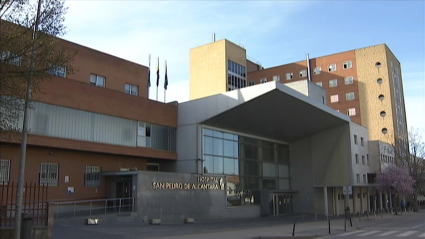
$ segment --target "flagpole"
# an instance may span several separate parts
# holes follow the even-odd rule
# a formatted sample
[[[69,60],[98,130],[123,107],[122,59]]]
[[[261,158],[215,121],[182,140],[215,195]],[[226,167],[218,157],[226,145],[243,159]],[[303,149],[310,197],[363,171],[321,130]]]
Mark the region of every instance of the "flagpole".
[[[151,59],[151,54],[149,54],[149,64],[148,75],[147,90],[147,97],[149,100],[149,96],[150,84],[151,84],[150,81],[150,75]]]
[[[167,78],[167,62],[165,59],[165,70],[166,68],[165,75],[164,86],[165,86]],[[166,87],[164,87],[164,103],[166,103]]]
[[[159,78],[159,57],[158,57],[157,72],[157,78],[156,87],[157,85],[156,94],[156,101],[158,101],[158,92]]]

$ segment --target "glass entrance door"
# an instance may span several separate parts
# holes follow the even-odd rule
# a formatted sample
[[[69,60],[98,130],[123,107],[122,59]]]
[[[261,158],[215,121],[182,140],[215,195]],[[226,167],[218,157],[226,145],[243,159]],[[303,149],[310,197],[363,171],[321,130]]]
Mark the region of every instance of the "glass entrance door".
[[[291,213],[293,212],[293,208],[292,195],[288,194],[271,194],[270,197],[270,214],[273,215],[279,215]]]

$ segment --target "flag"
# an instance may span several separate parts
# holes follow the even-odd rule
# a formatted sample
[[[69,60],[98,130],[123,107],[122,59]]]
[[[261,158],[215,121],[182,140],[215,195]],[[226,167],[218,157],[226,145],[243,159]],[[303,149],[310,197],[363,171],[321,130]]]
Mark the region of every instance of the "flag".
[[[151,64],[150,63],[151,63],[150,58],[150,54],[149,56],[149,66],[147,76],[147,87],[149,88],[151,86],[150,79],[150,68]]]
[[[157,71],[157,80],[156,85],[158,88],[159,84],[159,77],[160,79],[159,70],[159,59],[158,57]]]
[[[165,76],[164,89],[167,90],[168,83],[167,68],[167,63],[166,65]]]

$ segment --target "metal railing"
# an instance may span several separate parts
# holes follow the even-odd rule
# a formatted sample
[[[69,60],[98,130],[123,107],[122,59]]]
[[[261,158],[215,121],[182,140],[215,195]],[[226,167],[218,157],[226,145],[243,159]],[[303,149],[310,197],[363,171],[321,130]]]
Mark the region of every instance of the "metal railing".
[[[113,213],[130,212],[136,208],[134,207],[135,199],[131,197],[129,198],[111,198],[107,199],[85,200],[78,201],[58,202],[52,202],[53,207],[55,219],[64,218],[81,217],[85,216],[100,215],[105,215],[109,213]]]
[[[24,186],[23,200],[21,208],[23,213],[27,214],[27,216],[32,218],[32,224],[35,226],[46,226],[48,223],[48,210],[47,193],[48,185],[40,185],[34,181],[30,183],[26,182]],[[16,200],[17,185],[13,182],[3,182],[0,186],[0,227],[9,227],[14,226],[15,222]]]

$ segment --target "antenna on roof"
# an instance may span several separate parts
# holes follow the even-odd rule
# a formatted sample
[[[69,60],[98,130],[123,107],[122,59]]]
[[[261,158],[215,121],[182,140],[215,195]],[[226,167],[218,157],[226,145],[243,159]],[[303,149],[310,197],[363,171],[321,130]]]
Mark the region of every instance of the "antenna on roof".
[[[212,41],[215,42],[216,40],[215,33],[213,33],[212,36]]]

